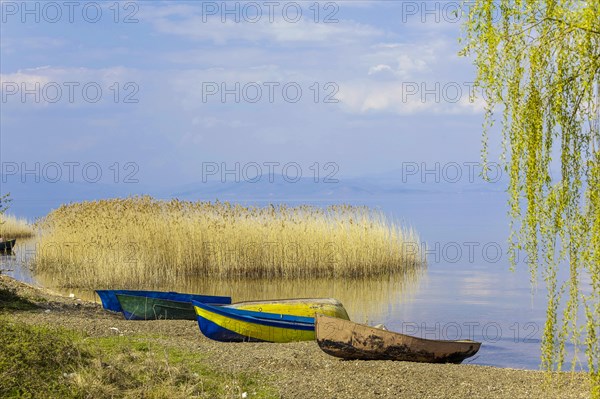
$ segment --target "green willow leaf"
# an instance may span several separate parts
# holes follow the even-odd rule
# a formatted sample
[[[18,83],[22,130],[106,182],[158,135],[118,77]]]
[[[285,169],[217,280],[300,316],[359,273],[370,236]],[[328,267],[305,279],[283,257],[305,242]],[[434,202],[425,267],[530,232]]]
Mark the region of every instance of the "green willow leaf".
[[[511,232],[509,239],[512,269],[516,267],[516,251],[522,249],[526,251],[532,284],[536,284],[541,273],[547,288],[547,316],[542,341],[542,366],[548,370],[560,370],[565,362],[567,341],[584,348],[590,375],[592,398],[600,399],[600,165],[600,2],[575,0],[477,0],[469,3],[468,18],[465,23],[460,55],[473,57],[477,68],[476,87],[486,93],[482,142],[482,154],[484,165],[488,160],[488,139],[493,125],[494,109],[502,111],[502,160],[509,179],[508,197]],[[564,281],[559,281],[560,267],[565,267],[569,277]],[[559,166],[560,174],[552,176],[550,172],[552,166]],[[576,355],[571,363],[574,371],[577,360]]]

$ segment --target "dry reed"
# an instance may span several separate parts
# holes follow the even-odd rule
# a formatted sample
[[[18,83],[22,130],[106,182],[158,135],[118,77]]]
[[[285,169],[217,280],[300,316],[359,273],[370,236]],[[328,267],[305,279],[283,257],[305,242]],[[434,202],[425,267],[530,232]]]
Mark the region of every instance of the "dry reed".
[[[35,234],[34,228],[26,221],[28,220],[18,218],[14,216],[6,214],[0,214],[0,236],[4,239],[25,238],[34,236]]]
[[[285,206],[249,207],[219,202],[160,201],[146,196],[69,204],[52,212],[39,223],[42,233],[34,263],[37,272],[54,274],[63,287],[143,287],[156,286],[183,281],[190,276],[261,278],[358,277],[392,275],[421,265],[422,259],[416,233],[388,223],[382,214],[363,207],[336,205],[324,209],[310,206],[289,207]]]

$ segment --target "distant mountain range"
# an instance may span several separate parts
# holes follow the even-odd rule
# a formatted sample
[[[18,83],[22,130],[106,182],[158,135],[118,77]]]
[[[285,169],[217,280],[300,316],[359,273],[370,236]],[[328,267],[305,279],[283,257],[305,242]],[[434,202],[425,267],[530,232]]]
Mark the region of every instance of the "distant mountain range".
[[[295,182],[285,181],[280,175],[271,183],[266,177],[257,182],[227,182],[213,181],[188,183],[183,185],[154,187],[138,183],[124,183],[114,184],[58,181],[54,183],[45,181],[24,183],[0,176],[0,193],[10,192],[13,200],[10,213],[31,219],[43,216],[53,209],[65,203],[146,194],[159,198],[177,198],[185,200],[222,201],[292,203],[327,203],[361,201],[371,201],[379,198],[428,193],[504,192],[507,186],[504,180],[492,183],[484,181],[477,177],[471,181],[465,178],[455,182],[433,176],[427,176],[423,179],[413,176],[409,179],[398,171],[392,171],[388,173],[354,178],[339,178],[338,182],[316,182],[311,178],[302,178]]]

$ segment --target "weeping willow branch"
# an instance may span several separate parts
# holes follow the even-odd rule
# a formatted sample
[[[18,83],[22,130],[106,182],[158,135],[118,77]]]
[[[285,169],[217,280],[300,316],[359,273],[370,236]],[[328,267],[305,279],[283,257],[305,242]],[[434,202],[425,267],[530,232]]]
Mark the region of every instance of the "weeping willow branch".
[[[600,156],[599,148],[600,98],[600,2],[573,0],[477,0],[470,2],[469,17],[465,23],[462,55],[473,57],[477,68],[476,86],[485,92],[486,107],[483,137],[482,158],[487,163],[487,141],[494,123],[494,109],[502,108],[502,159],[509,176],[510,236],[511,253],[524,248],[527,253],[532,284],[539,280],[539,268],[547,289],[547,314],[542,343],[542,366],[549,370],[560,370],[565,362],[567,341],[584,348],[590,375],[592,398],[600,399],[599,357],[600,353]],[[550,170],[559,166],[560,176],[552,176]],[[561,267],[569,277],[562,280]],[[572,369],[578,361],[576,356],[572,360]],[[577,318],[581,313],[585,313],[584,321]],[[511,267],[516,267],[514,256]]]
[[[0,195],[0,215],[2,215],[8,208],[8,204],[11,202],[10,193],[6,193],[8,194]]]
[[[584,31],[600,35],[600,31],[594,29],[582,27],[577,25],[571,24],[567,22],[560,20],[559,20],[555,18],[547,17],[544,19],[551,21],[567,25],[570,27],[577,29],[584,30]]]

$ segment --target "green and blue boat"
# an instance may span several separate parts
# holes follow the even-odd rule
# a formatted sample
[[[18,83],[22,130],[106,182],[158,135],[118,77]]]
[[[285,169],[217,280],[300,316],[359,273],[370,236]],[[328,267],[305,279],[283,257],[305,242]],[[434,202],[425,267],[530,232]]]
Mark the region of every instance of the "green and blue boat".
[[[195,312],[191,304],[192,300],[218,305],[224,305],[231,304],[231,297],[202,295],[173,292],[130,290],[97,290],[96,292],[99,296],[105,309],[116,312],[121,312],[127,320],[133,320],[178,319],[184,319],[195,320]]]

